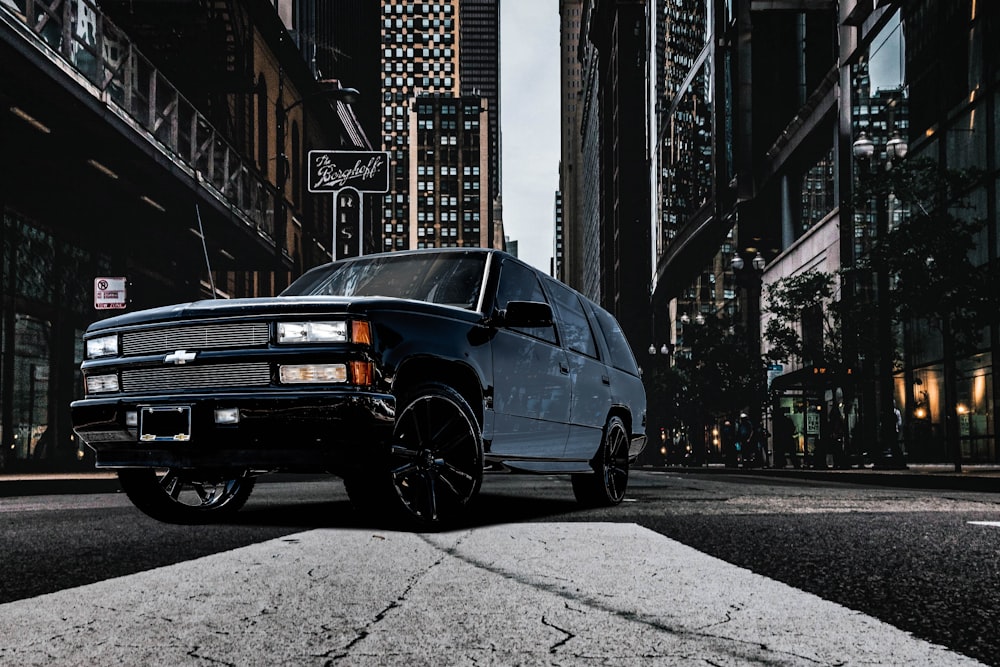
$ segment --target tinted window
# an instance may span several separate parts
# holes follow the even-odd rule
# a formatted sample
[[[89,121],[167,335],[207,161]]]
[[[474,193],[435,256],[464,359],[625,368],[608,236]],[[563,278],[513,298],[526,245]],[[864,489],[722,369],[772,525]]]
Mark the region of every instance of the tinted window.
[[[471,309],[478,307],[480,289],[484,275],[486,254],[480,253],[471,254],[449,253],[435,254],[428,253],[413,255],[380,255],[323,266],[306,273],[286,289],[281,295],[365,296],[376,296],[411,299]]]
[[[548,303],[537,276],[532,270],[516,262],[507,260],[503,264],[497,293],[496,304],[496,309],[505,309],[509,301],[528,301]],[[528,329],[513,329],[555,344],[556,341],[554,327],[537,327]]]
[[[558,331],[563,344],[567,349],[596,358],[598,354],[592,331],[579,297],[570,289],[554,281],[548,283],[558,314]]]
[[[602,331],[611,355],[611,365],[634,375],[638,375],[638,369],[629,344],[617,321],[607,311],[593,306],[592,310]]]

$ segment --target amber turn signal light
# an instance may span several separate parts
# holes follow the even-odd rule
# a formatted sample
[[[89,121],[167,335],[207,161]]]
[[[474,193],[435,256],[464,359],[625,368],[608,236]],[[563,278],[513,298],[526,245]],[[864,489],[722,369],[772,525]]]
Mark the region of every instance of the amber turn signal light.
[[[374,382],[374,366],[372,362],[358,361],[351,361],[349,364],[351,372],[351,377],[354,384],[362,386],[371,386]]]
[[[370,325],[368,321],[358,320],[353,320],[351,323],[351,338],[354,343],[368,345],[372,344]]]

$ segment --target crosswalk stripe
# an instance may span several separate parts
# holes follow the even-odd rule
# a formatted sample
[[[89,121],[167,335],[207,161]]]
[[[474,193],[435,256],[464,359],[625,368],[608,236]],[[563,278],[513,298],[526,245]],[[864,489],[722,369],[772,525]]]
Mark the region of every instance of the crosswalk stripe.
[[[182,563],[0,606],[0,665],[197,664],[213,659],[231,664],[314,664],[340,658],[347,664],[544,664],[555,663],[781,665],[848,664],[974,665],[979,663],[860,613],[706,555],[640,526],[614,523],[535,523],[502,525],[433,534],[333,529],[313,530]]]

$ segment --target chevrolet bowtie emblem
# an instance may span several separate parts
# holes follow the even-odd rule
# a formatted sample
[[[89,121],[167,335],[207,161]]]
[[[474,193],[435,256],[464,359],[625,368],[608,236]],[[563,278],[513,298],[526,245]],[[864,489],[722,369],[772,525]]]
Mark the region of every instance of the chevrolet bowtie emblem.
[[[172,363],[178,365],[182,365],[194,360],[196,356],[197,352],[188,352],[185,350],[179,350],[166,355],[164,359],[164,363]]]

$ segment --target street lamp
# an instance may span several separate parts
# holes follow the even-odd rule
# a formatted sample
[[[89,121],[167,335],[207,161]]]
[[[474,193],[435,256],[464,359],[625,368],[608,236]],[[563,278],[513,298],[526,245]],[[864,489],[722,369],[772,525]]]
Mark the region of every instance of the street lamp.
[[[747,409],[757,428],[763,428],[764,406],[764,373],[762,365],[758,363],[761,349],[761,309],[762,276],[766,265],[765,257],[755,248],[745,248],[746,253],[754,253],[749,265],[739,253],[734,254],[730,263],[737,285],[746,292],[744,323],[747,339],[748,354],[752,355],[752,363],[753,375],[750,388],[751,402]],[[766,444],[764,447],[766,460]]]
[[[879,438],[882,450],[878,453],[879,465],[883,467],[905,468],[899,443],[893,398],[894,389],[892,371],[894,345],[892,327],[892,313],[888,303],[890,284],[890,276],[886,270],[877,270],[875,275],[877,304],[876,321],[876,337],[878,353],[878,392]],[[860,169],[860,178],[881,179],[892,167],[893,161],[904,159],[909,148],[897,130],[887,142],[885,148],[885,161],[876,157],[876,146],[865,132],[860,132],[852,147],[853,156],[869,169]],[[879,243],[884,242],[889,230],[888,195],[876,194],[876,236]]]

